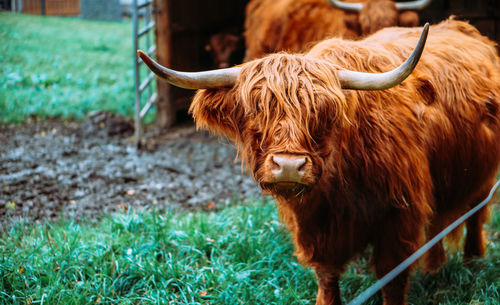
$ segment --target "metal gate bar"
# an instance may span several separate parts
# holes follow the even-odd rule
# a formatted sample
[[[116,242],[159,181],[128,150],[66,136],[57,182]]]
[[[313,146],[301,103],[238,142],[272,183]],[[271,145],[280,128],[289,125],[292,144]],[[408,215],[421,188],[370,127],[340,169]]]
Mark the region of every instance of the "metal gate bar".
[[[434,237],[416,251],[401,263],[371,286],[364,291],[349,303],[347,305],[360,305],[367,301],[373,295],[414,263],[437,243],[471,216],[485,206],[491,199],[495,193],[496,189],[500,186],[500,181],[499,179],[491,189],[488,195],[485,199],[459,218],[449,225]]]
[[[151,45],[150,37],[147,34],[154,28],[155,23],[152,19],[152,0],[142,1],[139,4],[138,0],[133,0],[132,16],[133,22],[133,35],[134,57],[134,81],[135,101],[134,105],[135,115],[134,121],[135,125],[135,143],[138,147],[141,146],[143,134],[143,119],[152,106],[157,102],[157,93],[152,91],[151,83],[154,78],[154,74],[151,71],[146,78],[141,81],[140,72],[140,66],[143,62],[138,56],[137,51],[139,48],[139,41],[141,37],[145,36],[145,40],[147,52],[148,55],[153,57],[153,55],[156,50],[156,45]],[[141,29],[140,28],[139,14],[141,9],[145,9],[144,19],[145,27]],[[142,109],[141,107],[141,95],[147,90],[148,101]]]

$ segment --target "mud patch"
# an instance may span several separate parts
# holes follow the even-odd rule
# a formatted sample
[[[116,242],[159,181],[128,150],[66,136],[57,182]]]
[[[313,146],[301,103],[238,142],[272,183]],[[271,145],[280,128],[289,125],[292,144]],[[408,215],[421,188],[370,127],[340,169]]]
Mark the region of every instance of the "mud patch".
[[[236,150],[223,139],[196,130],[191,123],[177,128],[165,135],[149,135],[146,149],[137,150],[131,140],[133,129],[130,123],[118,117],[104,113],[93,113],[82,123],[56,121],[30,122],[22,126],[0,126],[0,229],[5,229],[13,221],[38,221],[62,217],[79,220],[83,217],[92,219],[121,209],[133,208],[139,210],[154,207],[158,210],[181,208],[211,208],[224,205],[236,198],[249,198],[261,196],[260,190],[250,176],[242,171],[240,163],[235,161]]]

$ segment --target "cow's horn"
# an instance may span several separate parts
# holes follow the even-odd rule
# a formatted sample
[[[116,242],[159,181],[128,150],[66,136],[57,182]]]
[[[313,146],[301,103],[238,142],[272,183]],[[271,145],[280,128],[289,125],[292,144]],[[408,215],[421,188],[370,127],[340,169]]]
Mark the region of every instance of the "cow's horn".
[[[144,62],[157,76],[178,87],[189,89],[202,89],[226,87],[232,87],[235,83],[241,69],[240,67],[236,67],[221,69],[198,72],[181,72],[166,68],[150,58],[147,54],[140,50],[137,50],[138,54]]]
[[[395,3],[398,10],[420,10],[426,7],[433,0],[416,0],[418,1],[400,2]],[[329,0],[332,6],[339,9],[360,12],[363,6],[363,3],[347,3],[342,1],[336,0]]]
[[[332,6],[339,9],[358,12],[362,10],[363,4],[361,3],[347,3],[342,1],[336,0],[329,0]]]
[[[338,70],[338,76],[342,89],[367,90],[384,90],[398,85],[410,75],[420,59],[427,37],[429,26],[428,22],[423,26],[423,30],[417,45],[412,53],[405,62],[398,67],[390,71],[382,73],[373,73],[344,70]]]
[[[421,10],[431,3],[432,0],[416,0],[418,1],[400,2],[396,3],[396,8],[399,10]]]

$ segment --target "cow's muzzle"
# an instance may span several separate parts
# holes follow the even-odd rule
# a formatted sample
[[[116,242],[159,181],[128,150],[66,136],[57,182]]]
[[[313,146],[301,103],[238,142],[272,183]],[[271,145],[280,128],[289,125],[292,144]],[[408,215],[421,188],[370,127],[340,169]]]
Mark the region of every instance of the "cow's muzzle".
[[[267,173],[263,187],[273,193],[283,195],[295,195],[301,193],[310,188],[312,169],[312,161],[309,156],[301,154],[276,153],[268,155],[265,161],[265,170]]]
[[[289,184],[292,183],[301,183],[307,168],[307,163],[311,162],[308,157],[299,155],[299,156],[294,155],[278,154],[269,156],[269,162],[272,163],[270,167],[274,178],[274,182],[277,183]]]

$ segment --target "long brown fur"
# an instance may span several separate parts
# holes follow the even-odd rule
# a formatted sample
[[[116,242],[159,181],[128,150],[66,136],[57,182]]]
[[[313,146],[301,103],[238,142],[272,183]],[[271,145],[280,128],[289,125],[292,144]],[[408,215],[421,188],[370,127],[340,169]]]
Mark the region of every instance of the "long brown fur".
[[[485,198],[494,181],[500,160],[500,61],[493,43],[467,23],[450,19],[431,27],[424,52],[414,72],[398,86],[387,90],[371,91],[341,90],[336,70],[343,69],[371,72],[383,72],[393,69],[407,58],[417,43],[421,28],[387,28],[361,41],[330,39],[316,45],[306,54],[275,54],[243,64],[241,73],[234,88],[200,90],[196,95],[190,109],[198,125],[224,135],[236,142],[243,160],[263,189],[271,193],[276,200],[281,218],[291,231],[299,261],[315,269],[318,280],[318,294],[316,304],[340,304],[338,279],[348,261],[369,245],[373,246],[372,264],[378,278],[384,275],[470,207]],[[312,162],[304,178],[308,187],[294,196],[283,195],[268,185],[272,177],[267,159],[274,153],[307,155]],[[466,257],[484,255],[485,247],[482,226],[487,217],[487,208],[468,221],[464,253]],[[406,304],[409,271],[406,271],[383,289],[384,304]],[[426,261],[429,272],[440,267],[445,260],[443,246],[439,244],[433,248]]]
[[[246,7],[245,27],[246,61],[264,56],[266,54],[282,51],[295,52],[307,51],[314,43],[330,37],[357,38],[373,33],[381,28],[398,25],[403,26],[417,26],[419,21],[418,13],[411,11],[398,12],[393,0],[349,0],[345,2],[365,2],[363,9],[358,13],[345,12],[335,8],[326,0],[251,0]]]

